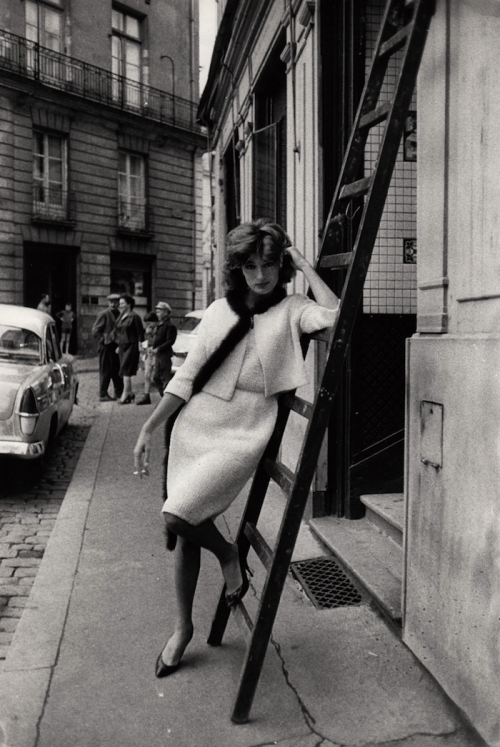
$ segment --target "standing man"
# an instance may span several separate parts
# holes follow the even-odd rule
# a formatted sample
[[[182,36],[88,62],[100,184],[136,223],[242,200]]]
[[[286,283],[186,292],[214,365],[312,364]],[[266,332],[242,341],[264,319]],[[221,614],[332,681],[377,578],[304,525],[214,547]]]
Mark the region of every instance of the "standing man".
[[[171,313],[171,306],[167,303],[162,301],[157,303],[156,308],[156,313],[159,322],[153,342],[153,351],[156,356],[154,378],[154,382],[161,396],[163,396],[163,392],[171,377],[171,369],[172,347],[176,339],[177,333],[176,327],[172,324],[170,319]]]
[[[107,296],[108,308],[98,315],[92,329],[93,336],[98,340],[100,384],[99,398],[101,402],[112,401],[121,396],[123,389],[123,380],[119,375],[120,366],[116,343],[114,339],[115,322],[119,315],[118,304],[120,298],[119,294],[114,293]],[[114,397],[109,396],[108,391],[109,384],[112,379],[114,387]]]
[[[40,310],[50,315],[51,313],[51,306],[49,294],[45,293],[42,296],[40,301],[37,307],[37,310]]]

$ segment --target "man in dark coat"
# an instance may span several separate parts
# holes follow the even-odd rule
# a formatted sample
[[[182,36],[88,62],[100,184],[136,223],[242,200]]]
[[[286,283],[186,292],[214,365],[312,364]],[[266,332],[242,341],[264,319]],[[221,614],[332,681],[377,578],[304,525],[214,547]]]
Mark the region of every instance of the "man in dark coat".
[[[155,310],[158,318],[159,322],[153,344],[153,350],[156,359],[155,361],[154,382],[161,396],[171,377],[171,369],[172,347],[176,339],[177,333],[176,327],[172,324],[170,319],[171,313],[171,308],[168,303],[162,301],[157,303]]]
[[[121,396],[123,389],[123,380],[119,375],[120,366],[116,343],[114,337],[115,321],[119,315],[118,304],[120,298],[119,294],[114,293],[107,296],[108,308],[98,315],[92,329],[92,334],[98,341],[100,384],[99,398],[101,402],[112,401]],[[111,397],[108,393],[109,382],[113,381],[115,397]]]

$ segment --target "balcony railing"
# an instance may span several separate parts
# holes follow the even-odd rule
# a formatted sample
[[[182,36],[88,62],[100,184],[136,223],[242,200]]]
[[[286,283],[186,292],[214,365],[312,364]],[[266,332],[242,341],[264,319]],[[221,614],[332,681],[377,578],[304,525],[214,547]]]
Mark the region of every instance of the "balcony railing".
[[[76,206],[75,193],[56,188],[46,188],[40,185],[35,185],[33,188],[32,221],[36,223],[46,223],[66,225],[74,225],[76,222]]]
[[[104,104],[200,134],[201,129],[196,120],[197,103],[148,86],[144,85],[68,56],[55,52],[36,43],[0,29],[0,69],[19,74],[48,86],[74,94],[88,100]]]

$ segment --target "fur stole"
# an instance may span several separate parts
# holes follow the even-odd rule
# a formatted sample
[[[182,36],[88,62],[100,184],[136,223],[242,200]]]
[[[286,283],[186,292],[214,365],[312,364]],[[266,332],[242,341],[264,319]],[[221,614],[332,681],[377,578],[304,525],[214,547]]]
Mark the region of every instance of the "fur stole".
[[[253,325],[253,315],[265,313],[268,309],[282,301],[287,295],[285,288],[278,285],[268,298],[259,299],[257,304],[251,309],[247,306],[244,293],[239,290],[234,290],[226,292],[226,299],[230,307],[238,315],[238,321],[229,331],[218,347],[209,357],[196,376],[193,383],[192,396],[200,392],[211,377],[249,331]],[[166,480],[170,439],[174,423],[182,407],[167,421],[165,427],[165,450],[163,484],[163,500],[167,500]],[[167,549],[173,550],[176,544],[177,536],[165,527],[166,543]]]

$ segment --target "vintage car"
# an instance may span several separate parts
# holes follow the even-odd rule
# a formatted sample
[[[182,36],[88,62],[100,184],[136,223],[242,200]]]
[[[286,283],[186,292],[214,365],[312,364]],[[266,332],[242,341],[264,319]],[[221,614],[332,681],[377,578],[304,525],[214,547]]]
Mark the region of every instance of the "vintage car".
[[[68,421],[77,396],[78,382],[70,358],[61,354],[54,319],[44,312],[16,305],[0,304],[0,454],[15,456],[24,459],[36,459],[42,457],[49,443],[59,432]]]
[[[196,337],[198,332],[197,328],[204,314],[204,310],[195,310],[187,313],[179,319],[171,318],[177,329],[177,336],[173,346],[172,367],[172,372],[175,373],[184,362],[193,342]]]

